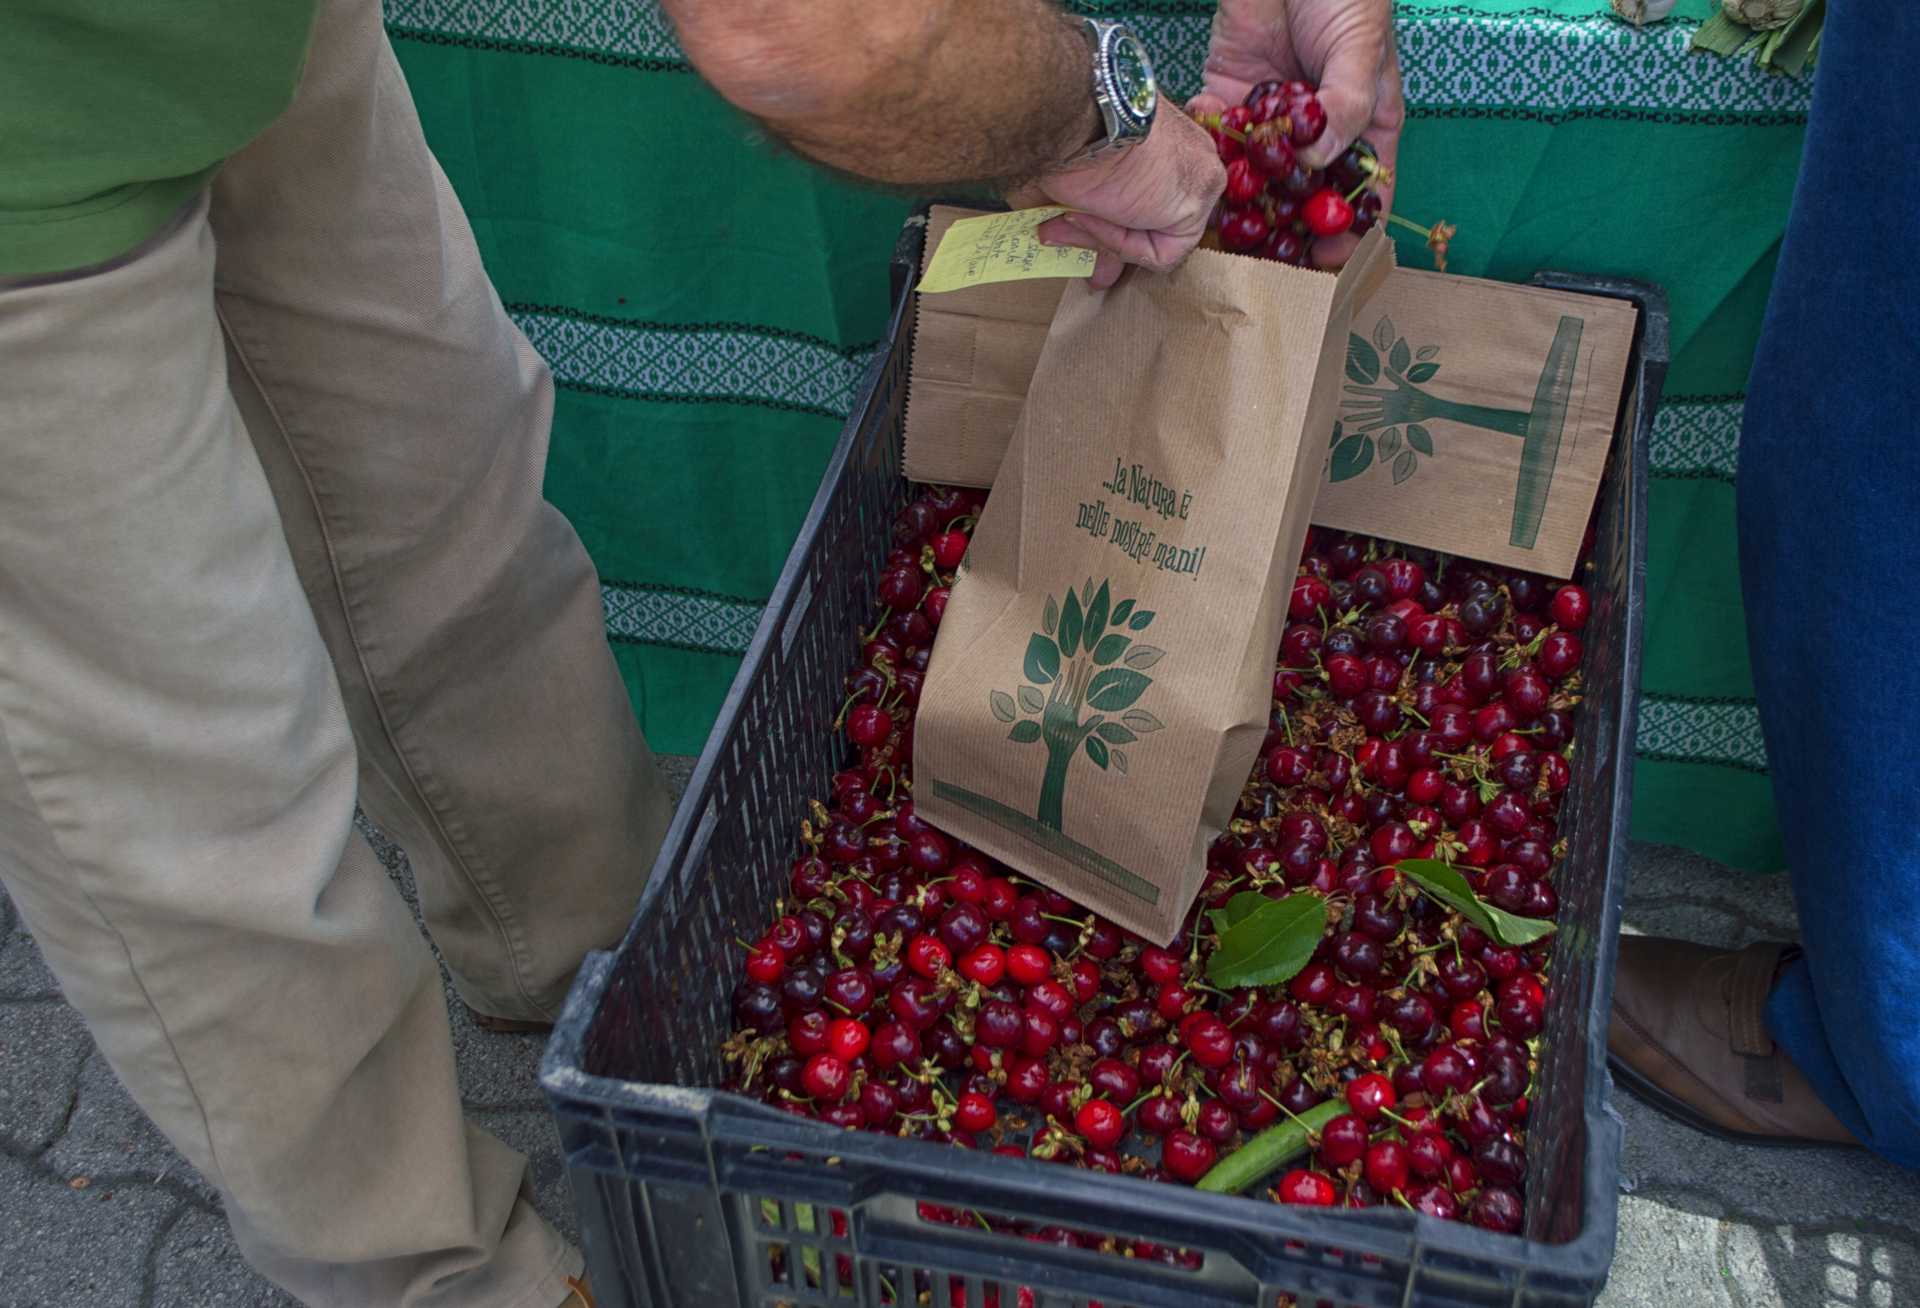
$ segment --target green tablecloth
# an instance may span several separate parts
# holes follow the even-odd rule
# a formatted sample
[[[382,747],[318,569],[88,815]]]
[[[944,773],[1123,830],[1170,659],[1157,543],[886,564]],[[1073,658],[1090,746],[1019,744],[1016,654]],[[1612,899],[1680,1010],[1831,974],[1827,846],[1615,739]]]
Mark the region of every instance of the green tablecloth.
[[[654,0],[386,0],[388,20],[433,145],[467,207],[502,299],[553,366],[560,389],[547,491],[577,525],[603,576],[609,633],[649,738],[660,751],[700,748],[812,494],[886,312],[885,259],[909,202],[832,181],[763,139],[691,74]],[[1400,41],[1411,113],[1401,157],[1401,211],[1456,222],[1455,271],[1518,280],[1546,267],[1651,279],[1672,296],[1674,363],[1654,440],[1650,598],[1635,813],[1638,837],[1686,845],[1741,867],[1774,868],[1779,858],[1738,599],[1732,489],[1743,388],[1797,166],[1809,87],[1684,48],[1711,0],[1681,0],[1675,20],[1637,32],[1610,17],[1604,0],[1400,0]],[[1197,89],[1211,3],[1091,0],[1078,8],[1129,17],[1152,44],[1176,95]],[[1427,266],[1416,242],[1402,260]]]

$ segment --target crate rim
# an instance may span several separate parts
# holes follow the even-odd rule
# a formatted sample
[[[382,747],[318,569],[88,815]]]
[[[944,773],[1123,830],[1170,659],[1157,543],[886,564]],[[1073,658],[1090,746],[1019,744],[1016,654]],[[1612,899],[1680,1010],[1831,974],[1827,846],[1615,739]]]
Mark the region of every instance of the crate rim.
[[[664,1114],[698,1124],[707,1138],[709,1121],[717,1115],[791,1139],[795,1148],[885,1165],[907,1177],[959,1178],[994,1189],[996,1180],[1043,1176],[1054,1193],[1085,1191],[1122,1216],[1165,1215],[1165,1184],[1132,1177],[1090,1174],[1036,1161],[985,1156],[932,1143],[843,1131],[717,1088],[664,1085],[593,1075],[583,1070],[584,1041],[591,1015],[615,962],[681,868],[697,865],[704,806],[678,805],[651,875],[618,946],[588,954],[571,987],[537,1073],[555,1115],[603,1117],[616,1124]],[[1188,1189],[1181,1198],[1185,1213],[1212,1226],[1311,1240],[1324,1239],[1329,1219],[1342,1224],[1342,1245],[1418,1267],[1428,1251],[1513,1267],[1516,1300],[1536,1274],[1603,1285],[1616,1250],[1618,1182],[1601,1163],[1620,1156],[1625,1124],[1608,1102],[1612,1085],[1605,1046],[1624,894],[1608,893],[1596,929],[1606,955],[1588,1007],[1586,1117],[1581,1230],[1565,1242],[1536,1241],[1397,1209],[1300,1213],[1281,1205]],[[1645,604],[1649,442],[1670,353],[1667,301],[1663,288],[1643,281],[1543,269],[1525,284],[1634,302],[1639,309],[1634,335],[1642,365],[1621,399],[1635,405],[1620,434],[1631,441],[1630,554],[1623,605],[1627,627],[1617,750],[1612,761],[1616,798],[1604,874],[1609,889],[1625,887]],[[805,550],[848,471],[846,455],[859,437],[856,408],[835,443],[819,486],[687,785],[686,796],[703,795],[759,663],[778,636],[793,606]],[[903,224],[890,263],[891,296],[887,340],[896,340],[915,304],[906,288],[917,270],[931,203],[919,205]],[[884,348],[867,363],[856,394],[867,395],[888,362]],[[708,1153],[708,1182],[718,1187],[719,1171]]]

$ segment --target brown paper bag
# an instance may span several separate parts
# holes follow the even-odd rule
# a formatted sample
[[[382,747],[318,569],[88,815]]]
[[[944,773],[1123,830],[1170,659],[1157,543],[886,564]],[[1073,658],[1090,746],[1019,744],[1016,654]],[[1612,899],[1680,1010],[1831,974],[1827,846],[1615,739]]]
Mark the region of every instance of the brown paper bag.
[[[1273,662],[1340,391],[1353,307],[1387,275],[1392,249],[1376,231],[1339,276],[1202,250],[1169,276],[1130,274],[1104,295],[1076,282],[1065,288],[988,503],[948,604],[915,721],[915,807],[925,818],[1157,942],[1169,942],[1202,880],[1207,845],[1225,826],[1267,729]]]
[[[1321,526],[1356,531],[1557,576],[1571,576],[1616,425],[1637,312],[1625,301],[1399,268],[1356,312],[1339,413],[1312,521]],[[979,487],[993,484],[1064,283],[1056,280],[1006,283],[920,299],[906,419],[905,470],[914,480]],[[936,207],[929,218],[928,251],[952,222],[975,211]]]
[[[1316,500],[1314,522],[1561,577],[1571,576],[1604,470],[1618,414],[1638,310],[1629,302],[1403,269],[1355,317],[1346,363],[1342,406],[1330,440],[1327,479]]]

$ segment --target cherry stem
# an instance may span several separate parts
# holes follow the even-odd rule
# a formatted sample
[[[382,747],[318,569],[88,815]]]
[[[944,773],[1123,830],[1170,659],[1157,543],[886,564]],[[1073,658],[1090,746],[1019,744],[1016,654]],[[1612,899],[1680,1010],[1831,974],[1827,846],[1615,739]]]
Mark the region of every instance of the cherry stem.
[[[1259,1093],[1280,1112],[1306,1132],[1309,1144],[1314,1147],[1318,1147],[1319,1133],[1318,1128],[1307,1122],[1287,1108],[1270,1093],[1263,1089]]]
[[[1417,1131],[1419,1125],[1396,1114],[1391,1109],[1381,1108],[1381,1114],[1396,1123],[1410,1131]]]
[[[1430,239],[1433,233],[1431,228],[1421,226],[1408,220],[1396,213],[1388,215],[1388,222],[1403,227],[1420,235],[1424,238]]]

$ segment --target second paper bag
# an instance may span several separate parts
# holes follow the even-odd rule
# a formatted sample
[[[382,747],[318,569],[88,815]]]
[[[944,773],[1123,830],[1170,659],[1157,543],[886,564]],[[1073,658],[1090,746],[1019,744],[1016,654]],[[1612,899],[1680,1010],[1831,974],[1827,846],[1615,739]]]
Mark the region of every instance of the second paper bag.
[[[1202,883],[1205,848],[1225,826],[1267,730],[1274,659],[1334,417],[1353,308],[1386,277],[1392,254],[1376,230],[1338,276],[1203,249],[1165,277],[1132,273],[1104,294],[1076,282],[1065,288],[1008,449],[945,612],[915,722],[915,808],[926,819],[1159,944],[1170,941]]]

